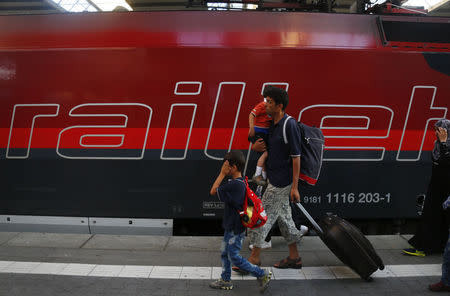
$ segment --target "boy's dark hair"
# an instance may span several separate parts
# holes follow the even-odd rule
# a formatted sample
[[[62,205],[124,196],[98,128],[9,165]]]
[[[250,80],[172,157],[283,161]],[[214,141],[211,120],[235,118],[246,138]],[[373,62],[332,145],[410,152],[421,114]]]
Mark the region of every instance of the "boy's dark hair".
[[[225,154],[224,161],[228,160],[230,166],[236,165],[238,171],[241,172],[243,171],[245,164],[245,157],[242,151],[238,150],[233,150]]]
[[[263,92],[263,97],[268,97],[272,98],[277,105],[282,104],[283,106],[282,111],[283,109],[284,111],[288,104],[289,100],[287,92],[283,89],[269,85],[270,86],[266,86]]]

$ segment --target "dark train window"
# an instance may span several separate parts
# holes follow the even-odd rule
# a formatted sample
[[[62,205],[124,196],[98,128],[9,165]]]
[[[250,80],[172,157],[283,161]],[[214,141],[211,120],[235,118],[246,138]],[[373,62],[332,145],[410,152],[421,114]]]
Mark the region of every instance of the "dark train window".
[[[413,42],[436,43],[450,43],[450,23],[434,23],[410,22],[386,21],[382,20],[381,23],[382,29],[387,42],[391,41],[396,42]]]

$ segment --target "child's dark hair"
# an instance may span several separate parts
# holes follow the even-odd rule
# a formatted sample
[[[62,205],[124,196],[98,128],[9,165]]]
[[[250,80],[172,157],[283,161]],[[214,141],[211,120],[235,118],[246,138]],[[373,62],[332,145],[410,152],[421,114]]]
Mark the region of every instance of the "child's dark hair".
[[[236,165],[238,171],[241,172],[244,170],[245,162],[245,157],[242,151],[238,150],[233,150],[225,154],[224,161],[228,160],[230,166]]]
[[[266,86],[263,92],[263,96],[272,98],[276,104],[277,105],[282,104],[283,106],[282,111],[283,109],[284,111],[288,104],[289,100],[287,92],[283,89],[269,85],[270,86]]]

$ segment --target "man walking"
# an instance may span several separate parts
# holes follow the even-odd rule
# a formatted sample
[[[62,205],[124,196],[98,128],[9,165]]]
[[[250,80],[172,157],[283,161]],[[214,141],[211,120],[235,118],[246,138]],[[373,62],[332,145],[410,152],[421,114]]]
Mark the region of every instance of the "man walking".
[[[269,86],[264,89],[263,95],[266,99],[266,113],[271,116],[273,122],[269,129],[267,144],[260,139],[253,145],[253,150],[262,152],[268,150],[268,157],[266,163],[267,176],[269,183],[262,199],[263,205],[268,216],[268,219],[265,225],[251,232],[252,240],[254,244],[249,261],[254,264],[260,264],[260,252],[266,236],[270,230],[273,224],[277,221],[281,232],[287,243],[289,248],[289,256],[275,264],[274,267],[279,268],[293,268],[298,269],[302,267],[302,262],[297,249],[297,243],[308,230],[306,226],[302,226],[300,231],[296,228],[293,220],[289,203],[291,201],[300,202],[300,195],[298,189],[298,181],[300,169],[300,156],[301,152],[300,139],[300,131],[296,121],[292,119],[287,121],[285,131],[283,127],[288,116],[285,112],[288,102],[288,93],[284,90],[273,86]],[[287,138],[287,143],[283,140]]]

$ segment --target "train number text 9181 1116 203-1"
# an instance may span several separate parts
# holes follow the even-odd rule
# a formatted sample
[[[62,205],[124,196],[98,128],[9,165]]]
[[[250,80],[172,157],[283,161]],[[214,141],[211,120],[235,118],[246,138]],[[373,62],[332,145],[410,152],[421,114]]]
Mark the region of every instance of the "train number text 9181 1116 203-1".
[[[350,192],[352,193],[327,193],[324,198],[320,195],[310,196],[303,196],[301,199],[303,203],[316,204],[326,203],[331,204],[366,204],[391,203],[391,193],[366,192],[358,193]]]

